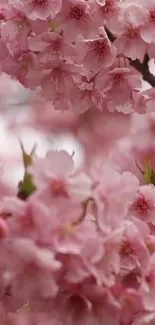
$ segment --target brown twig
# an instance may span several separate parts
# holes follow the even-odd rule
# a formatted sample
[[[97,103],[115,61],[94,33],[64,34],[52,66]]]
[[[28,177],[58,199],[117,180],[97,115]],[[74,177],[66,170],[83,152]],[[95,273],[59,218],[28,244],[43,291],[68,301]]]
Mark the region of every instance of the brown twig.
[[[144,57],[144,59],[142,63],[137,59],[135,60],[133,60],[129,58],[128,59],[130,63],[130,65],[140,72],[142,75],[144,80],[148,82],[152,87],[155,87],[155,77],[149,70],[149,57],[147,53],[146,53]],[[106,32],[108,37],[111,42],[113,42],[117,39],[116,38],[106,26],[105,28]]]
[[[141,63],[138,59],[133,61],[134,60],[129,59],[130,63],[130,65],[140,72],[142,75],[144,80],[148,82],[152,87],[155,87],[155,76],[149,71],[149,67],[146,67],[144,63],[145,62]]]

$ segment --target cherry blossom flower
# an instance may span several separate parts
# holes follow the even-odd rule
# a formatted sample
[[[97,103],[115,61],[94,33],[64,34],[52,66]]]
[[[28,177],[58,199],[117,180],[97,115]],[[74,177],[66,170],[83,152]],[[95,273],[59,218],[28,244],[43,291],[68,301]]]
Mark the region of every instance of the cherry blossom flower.
[[[116,55],[116,51],[114,46],[110,44],[110,42],[107,37],[104,28],[100,28],[99,33],[99,37],[97,38],[92,39],[84,40],[84,44],[86,45],[86,52],[83,59],[83,63],[85,67],[89,69],[93,66],[93,70],[97,72],[104,67],[104,68],[110,66],[114,61]]]
[[[141,284],[140,291],[142,298],[143,303],[145,310],[149,311],[153,311],[154,309],[154,287],[155,281],[154,266],[154,262],[155,256],[153,253],[152,256],[151,255],[149,263],[147,267],[147,268],[144,269],[143,274],[143,280]]]
[[[57,106],[57,102],[60,102],[60,104],[64,105],[63,111],[64,110],[65,110],[68,103],[67,96],[74,91],[75,85],[74,76],[75,78],[78,73],[79,66],[75,65],[72,63],[68,63],[61,59],[57,59],[50,61],[51,69],[46,71],[42,78],[41,84],[42,88],[42,92],[45,98],[49,100],[53,100],[53,104]],[[66,89],[65,93],[64,89]]]
[[[0,109],[6,120],[5,128],[9,124],[11,135],[22,136],[23,128],[27,127],[37,131],[41,131],[43,136],[52,138],[51,149],[41,156],[35,146],[29,155],[22,146],[22,154],[17,161],[23,160],[23,175],[12,186],[12,176],[7,175],[7,166],[11,164],[11,172],[17,173],[16,159],[7,161],[5,144],[1,141],[0,161],[4,163],[4,169],[1,173],[0,190],[0,325],[98,325],[104,323],[110,325],[154,325],[155,319],[155,149],[154,77],[152,67],[155,57],[155,0],[60,0],[1,0],[0,8]],[[64,149],[56,150],[55,138],[65,141],[66,137],[75,140],[82,154],[82,159],[75,144],[72,155]],[[22,89],[27,96],[24,102],[19,99],[11,101],[17,86],[20,86],[18,98]],[[73,162],[77,157],[80,161],[79,165]],[[148,82],[145,89],[144,81]]]
[[[27,16],[29,18],[33,20],[40,19],[45,19],[50,16],[52,17],[50,18],[54,18],[56,14],[60,11],[61,5],[61,0],[27,0],[23,0],[22,3],[24,7],[25,13]]]
[[[103,70],[100,71],[96,79],[96,83],[98,84],[99,89],[103,89],[104,87],[104,92],[107,97],[109,98],[108,107],[110,111],[115,109],[126,114],[133,112],[133,107],[134,107],[133,103],[135,99],[133,94],[135,89],[140,87],[141,85],[141,81],[140,76],[133,71],[128,68],[116,68],[109,71],[108,70],[106,75],[104,75]]]
[[[131,173],[125,172],[121,175],[118,171],[111,167],[105,165],[98,170],[97,179],[95,175],[95,181],[97,185],[95,191],[95,198],[97,193],[97,198],[99,215],[98,216],[98,222],[103,232],[107,231],[111,231],[111,229],[115,229],[124,219],[128,211],[129,204],[131,203],[134,197],[134,193],[136,194],[138,187],[138,179],[133,175]],[[124,192],[124,184],[127,184],[126,189]],[[102,172],[102,178],[101,175],[101,170]],[[115,217],[117,214],[117,218]]]
[[[83,201],[91,196],[92,190],[92,183],[90,178],[85,174],[80,172],[75,174],[73,170],[74,168],[73,158],[66,152],[62,150],[63,151],[49,151],[47,154],[45,159],[39,159],[35,161],[33,166],[29,169],[33,176],[35,184],[41,188],[44,186],[50,186],[50,190],[53,197],[60,197],[69,198],[73,196],[76,200],[82,199]],[[82,183],[82,188],[81,186]]]
[[[92,19],[89,4],[90,3],[83,0],[67,0],[62,2],[62,5],[61,10],[57,18],[60,20],[61,27],[63,30],[66,39],[71,41],[75,40],[77,36],[81,35],[86,36],[91,35],[92,27]]]
[[[147,45],[141,37],[140,30],[140,28],[143,24],[145,20],[145,10],[143,13],[143,8],[140,6],[135,6],[131,5],[131,8],[129,5],[124,11],[124,25],[122,28],[122,23],[120,24],[121,28],[120,33],[121,35],[116,39],[114,43],[116,47],[117,51],[118,54],[122,53],[134,60],[138,58],[141,62],[147,49]]]
[[[28,46],[27,37],[30,31],[30,25],[29,21],[22,10],[19,10],[19,8],[13,7],[12,8],[8,8],[8,10],[5,10],[4,13],[6,21],[2,24],[1,30],[1,34],[2,38],[6,44],[10,47],[10,50],[14,48],[14,47],[10,45],[15,44],[20,43],[20,48],[21,50],[28,49]]]
[[[99,25],[101,26],[103,22],[108,25],[108,27],[112,30],[110,31],[115,31],[115,28],[118,24],[118,20],[121,13],[121,9],[120,4],[118,0],[114,0],[98,1],[96,0],[95,6],[94,17],[97,23],[101,24]]]
[[[74,58],[76,57],[76,53],[75,48],[72,44],[68,43],[66,43],[65,39],[60,34],[54,32],[50,33],[45,33],[37,35],[30,37],[28,42],[29,44],[29,49],[32,51],[37,51],[41,52],[39,56],[38,57],[40,62],[45,64],[46,67],[48,67],[48,61],[50,65],[52,59],[59,56],[65,58],[69,57],[69,58],[73,57]]]
[[[39,86],[41,78],[42,77],[40,73],[38,60],[36,54],[35,54],[32,52],[29,51],[16,58],[16,70],[14,73],[20,82],[25,86],[29,86],[30,89],[34,89],[38,86]]]
[[[1,28],[1,35],[3,40],[7,45],[7,46],[10,50],[11,51],[15,52],[19,51],[20,55],[23,50],[28,50],[28,36],[31,31],[37,33],[41,31],[42,32],[47,29],[47,25],[46,21],[43,21],[39,19],[35,20],[37,21],[32,21],[26,17],[22,6],[11,6],[4,9],[3,12],[4,17],[3,22]]]
[[[144,23],[141,27],[140,29],[140,33],[142,38],[145,42],[150,44],[151,43],[155,41],[154,25],[155,23],[155,6],[153,1],[148,1],[150,2],[146,3],[144,8],[145,12],[145,18]]]
[[[107,286],[111,287],[117,283],[121,284],[122,289],[130,287],[132,278],[128,275],[133,272],[137,269],[137,265],[140,269],[140,270],[148,266],[149,260],[149,252],[145,244],[144,240],[135,224],[129,221],[124,221],[120,227],[115,229],[112,233],[107,236],[104,242],[105,252],[103,259],[98,263],[96,273],[98,274],[98,278],[102,282]],[[120,280],[120,283],[117,278],[117,276]]]
[[[98,90],[96,86],[95,77],[93,79],[93,76],[89,82],[86,77],[82,77],[83,81],[84,82],[80,82],[75,91],[70,97],[71,105],[73,110],[76,110],[76,112],[81,114],[91,108],[98,108],[101,112],[103,108],[106,101],[103,95]]]
[[[154,224],[154,210],[155,206],[154,195],[155,191],[154,186],[148,185],[149,186],[146,185],[142,186],[141,186],[138,192],[137,196],[134,201],[132,206],[134,213],[143,220],[145,219],[145,222],[150,222]]]
[[[18,265],[18,270],[16,270],[14,264],[14,269],[10,269],[11,278],[14,280],[11,286],[11,291],[14,296],[25,297],[28,301],[35,294],[43,295],[41,297],[50,297],[51,295],[55,295],[57,291],[57,287],[51,272],[55,272],[56,270],[60,269],[61,266],[60,262],[56,261],[53,256],[52,252],[45,249],[39,249],[31,240],[23,239],[16,239],[12,245],[12,251],[11,253],[16,255],[16,265]],[[28,287],[26,278],[29,278],[29,289]],[[43,269],[46,270],[46,276],[43,271]],[[22,264],[18,262],[21,258]],[[38,281],[33,281],[38,277]],[[18,274],[17,279],[16,276],[17,272]]]

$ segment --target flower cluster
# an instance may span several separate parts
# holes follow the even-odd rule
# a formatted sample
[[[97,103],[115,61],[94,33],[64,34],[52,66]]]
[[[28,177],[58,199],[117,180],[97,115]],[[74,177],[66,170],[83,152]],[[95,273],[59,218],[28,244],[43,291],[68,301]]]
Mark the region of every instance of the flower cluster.
[[[83,324],[100,324],[105,318],[111,324],[134,324],[145,323],[145,318],[152,321],[155,309],[155,189],[153,184],[145,184],[145,176],[143,183],[131,172],[120,172],[110,163],[94,164],[87,172],[81,169],[75,170],[73,159],[66,151],[49,151],[44,158],[35,158],[34,154],[27,155],[22,146],[25,169],[25,175],[23,180],[19,185],[19,191],[17,196],[6,189],[1,195],[0,218],[0,263],[1,311],[5,324],[17,325],[22,323],[28,325],[41,323],[46,324]]]
[[[0,42],[0,64],[2,71],[19,80],[25,87],[33,90],[37,88],[41,96],[52,103],[54,108],[62,111],[67,110],[80,114],[95,107],[98,111],[118,111],[127,114],[136,111],[143,112],[143,108],[136,96],[144,99],[139,90],[142,82],[141,74],[128,62],[138,59],[142,63],[146,52],[153,58],[155,53],[155,34],[154,30],[155,22],[155,6],[153,2],[137,1],[133,3],[129,1],[109,0],[102,1],[92,0],[87,1],[83,0],[9,0],[1,5],[0,20],[1,37]],[[115,34],[113,43],[106,28]]]
[[[155,0],[0,0],[0,71],[2,76],[17,81],[35,94],[28,99],[29,113],[23,123],[17,123],[17,116],[11,121],[16,128],[27,125],[50,134],[71,133],[84,148],[84,163],[76,169],[74,163],[74,152],[71,156],[64,150],[50,150],[44,158],[36,157],[35,147],[29,155],[21,144],[25,174],[16,191],[5,180],[1,171],[0,190],[0,325],[100,325],[104,322],[110,325],[151,325],[155,323],[155,139],[155,114],[154,110],[155,86],[155,78],[149,69],[150,59],[155,59]],[[8,106],[3,99],[9,87],[9,85],[0,85],[1,106]],[[154,87],[148,90],[142,90],[144,80]]]

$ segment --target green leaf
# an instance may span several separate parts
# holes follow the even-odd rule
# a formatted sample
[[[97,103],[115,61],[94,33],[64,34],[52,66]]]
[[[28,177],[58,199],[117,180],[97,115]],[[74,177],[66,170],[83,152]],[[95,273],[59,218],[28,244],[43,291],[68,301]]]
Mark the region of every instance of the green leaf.
[[[29,197],[32,193],[36,191],[36,187],[33,183],[32,177],[31,175],[26,173],[24,177],[24,180],[19,183],[18,188],[19,188],[18,197],[25,199],[25,198]]]
[[[20,139],[20,144],[22,152],[24,167],[26,171],[27,167],[31,165],[32,164],[35,157],[36,147],[36,145],[33,146],[35,147],[33,147],[31,152],[29,153],[31,154],[26,153],[26,152],[23,145],[22,141]]]
[[[22,199],[26,199],[28,197],[35,191],[36,191],[36,187],[33,183],[33,180],[31,175],[27,172],[27,168],[32,164],[34,159],[35,159],[36,145],[33,147],[30,153],[31,154],[26,153],[26,152],[23,145],[22,141],[20,139],[20,145],[21,147],[23,160],[25,172],[24,171],[24,176],[23,180],[19,182],[18,187],[18,197]]]
[[[149,161],[147,161],[145,162],[144,177],[146,184],[151,184],[155,185],[155,172],[153,170]]]
[[[137,161],[135,162],[137,167],[141,173],[144,177],[145,183],[147,184],[151,184],[155,185],[155,173],[151,166],[151,164],[149,160],[146,160],[144,163],[144,170],[142,170],[142,168],[138,165]]]

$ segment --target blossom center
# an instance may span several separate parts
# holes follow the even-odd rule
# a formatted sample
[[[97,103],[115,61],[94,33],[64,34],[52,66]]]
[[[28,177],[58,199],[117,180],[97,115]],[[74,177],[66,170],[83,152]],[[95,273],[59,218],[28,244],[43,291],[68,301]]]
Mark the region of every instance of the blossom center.
[[[131,25],[132,26],[129,26],[127,27],[125,35],[130,38],[133,39],[140,37],[139,36],[139,28],[137,28]]]
[[[126,240],[124,240],[120,248],[120,253],[124,258],[124,256],[128,256],[132,254],[133,254],[134,251],[133,248],[132,248],[130,243]]]
[[[138,198],[134,204],[134,209],[142,214],[147,213],[150,207],[149,206],[148,201],[144,198],[146,197],[142,196]]]
[[[95,46],[95,50],[99,56],[102,56],[103,55],[105,51],[106,45],[104,40],[102,41],[98,41],[100,40],[96,41],[95,40],[94,48]]]
[[[33,2],[34,6],[41,6],[42,7],[46,5],[47,4],[47,0],[34,0]]]
[[[115,76],[114,74],[113,81],[113,83],[116,85],[125,83],[124,82],[124,76],[123,78],[122,74],[116,74]]]
[[[84,9],[81,7],[77,6],[73,6],[72,8],[71,6],[70,13],[70,17],[73,19],[78,20],[76,21],[81,20],[82,16],[83,18],[84,13]]]
[[[52,179],[50,186],[52,193],[53,196],[56,197],[68,197],[68,195],[66,185],[64,181],[60,179]]]
[[[116,5],[116,1],[112,1],[114,0],[110,1],[107,1],[105,5],[103,6],[101,6],[102,15],[103,14],[112,15],[116,13],[118,10],[118,9]]]

